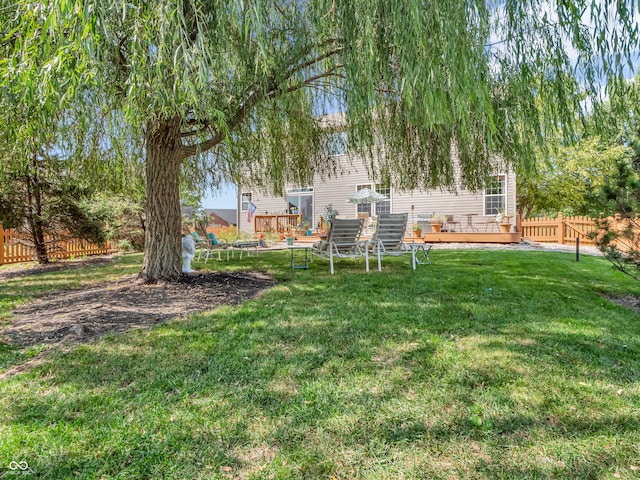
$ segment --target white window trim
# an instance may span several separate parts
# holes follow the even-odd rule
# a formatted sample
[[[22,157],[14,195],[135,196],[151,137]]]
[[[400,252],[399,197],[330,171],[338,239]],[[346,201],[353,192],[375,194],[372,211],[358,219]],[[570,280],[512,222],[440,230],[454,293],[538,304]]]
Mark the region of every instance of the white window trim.
[[[389,186],[389,195],[388,193],[389,201],[389,213],[393,213],[393,187]],[[375,188],[376,186],[376,184],[374,184],[374,187],[375,191],[379,191]],[[377,212],[374,214],[378,215],[377,208],[373,210],[375,210]]]
[[[503,197],[503,209],[508,210],[508,174],[501,172],[492,176],[493,178],[504,177],[504,192],[501,194],[487,194],[487,190],[486,185],[483,191],[483,202],[482,200],[483,215],[488,216],[494,216],[496,213],[487,213],[486,206],[486,197],[495,197],[499,195]]]
[[[253,192],[249,192],[245,191],[240,193],[240,210],[243,212],[248,211],[249,205],[251,202],[252,204],[253,196]],[[247,202],[247,208],[243,208],[243,202],[244,204],[243,198],[245,195],[249,195],[249,199]]]
[[[360,184],[355,184],[354,194],[358,192],[361,189],[367,188],[371,189],[373,185],[372,183],[364,183]],[[358,205],[360,204],[354,204],[354,214],[356,219],[357,217],[359,212],[358,211]],[[374,215],[374,209],[372,204],[371,206],[371,211],[370,215]]]
[[[316,201],[315,200],[315,188],[312,186],[308,187],[296,188],[291,188],[286,190],[284,199],[285,201],[286,209],[288,212],[288,203],[287,196],[292,195],[304,195],[312,197],[312,210],[311,215],[312,223],[315,218]],[[305,189],[309,189],[305,191],[299,191]]]
[[[360,184],[356,184],[354,193],[357,193],[358,190],[362,188],[368,188],[372,190],[377,191],[376,186],[378,184],[370,183],[362,183]],[[391,213],[393,212],[392,187],[389,187],[389,208]],[[371,204],[371,216],[377,216],[377,211],[376,204]],[[358,204],[354,204],[355,215],[357,218],[358,212]]]
[[[339,136],[343,138],[344,142],[344,152],[342,153],[336,153],[328,152],[329,156],[332,157],[346,156],[348,151],[347,136],[346,132],[343,131],[339,132],[334,132],[328,135],[331,137],[332,136]]]

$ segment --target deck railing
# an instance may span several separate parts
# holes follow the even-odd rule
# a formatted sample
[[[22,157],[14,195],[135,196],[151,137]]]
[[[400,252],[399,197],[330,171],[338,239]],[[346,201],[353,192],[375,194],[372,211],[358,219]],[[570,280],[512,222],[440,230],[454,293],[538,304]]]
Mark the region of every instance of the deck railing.
[[[103,245],[95,244],[83,239],[66,237],[54,238],[49,236],[45,236],[46,245],[48,258],[63,259],[87,255],[87,256],[113,253],[115,250],[108,241]],[[36,252],[31,240],[13,229],[4,229],[0,223],[0,265],[5,264],[28,262],[37,260]]]
[[[284,232],[295,229],[302,221],[302,214],[275,214],[273,215],[254,215],[254,229],[255,233],[278,232]]]

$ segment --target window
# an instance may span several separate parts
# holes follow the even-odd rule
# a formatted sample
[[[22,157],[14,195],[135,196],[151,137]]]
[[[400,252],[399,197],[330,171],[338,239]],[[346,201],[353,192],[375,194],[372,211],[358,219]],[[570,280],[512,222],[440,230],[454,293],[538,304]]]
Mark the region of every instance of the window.
[[[246,211],[249,209],[249,205],[252,201],[252,193],[242,193],[241,196],[241,211]]]
[[[384,195],[388,198],[387,199],[376,204],[375,203],[375,207],[376,215],[383,213],[391,213],[391,188],[388,186],[384,186],[381,184],[376,184],[375,191]]]
[[[498,175],[489,181],[485,188],[484,201],[484,215],[497,215],[500,211],[505,209],[506,203],[506,179],[505,175]]]
[[[287,210],[289,214],[301,214],[303,223],[307,222],[311,227],[313,224],[313,188],[307,187],[308,188],[294,189],[287,190],[286,200],[287,204]]]
[[[357,217],[361,217],[361,214],[365,214],[370,217],[373,213],[372,203],[360,203],[356,205],[356,209]],[[371,190],[372,186],[371,184],[363,184],[359,185],[356,185],[356,192],[366,188]]]
[[[347,146],[347,137],[346,132],[342,132],[338,133],[334,133],[327,136],[327,148],[329,156],[345,155]]]
[[[369,216],[376,215],[383,213],[391,213],[391,190],[389,186],[385,186],[381,184],[376,184],[375,187],[371,184],[361,184],[356,186],[356,191],[366,188],[371,189],[386,196],[387,199],[374,204],[370,203],[362,203],[356,205],[356,214],[365,214]]]

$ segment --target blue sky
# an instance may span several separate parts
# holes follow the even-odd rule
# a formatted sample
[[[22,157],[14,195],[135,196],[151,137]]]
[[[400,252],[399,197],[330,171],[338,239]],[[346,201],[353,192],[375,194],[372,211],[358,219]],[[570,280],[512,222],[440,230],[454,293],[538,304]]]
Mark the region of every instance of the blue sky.
[[[237,188],[233,184],[228,184],[225,186],[221,186],[215,193],[207,192],[202,202],[202,208],[214,208],[237,209]]]
[[[222,186],[214,192],[207,192],[202,201],[202,207],[207,208],[220,208],[233,209],[237,208],[237,187],[232,184],[227,184]],[[637,71],[640,63],[640,52],[635,52],[633,60],[634,64],[633,70],[627,67],[624,73],[625,77],[632,78]],[[322,106],[322,112],[317,112],[320,114],[332,113],[340,110],[339,105],[329,103]],[[589,11],[585,9],[584,20],[585,25],[590,25],[594,20],[590,18]],[[498,0],[493,6],[496,12],[502,12],[504,3]],[[551,1],[549,8],[545,13],[554,19],[557,15],[551,8]],[[568,47],[570,57],[575,57],[573,49]],[[640,12],[635,12],[635,18],[640,21]],[[494,40],[499,45],[497,36]]]

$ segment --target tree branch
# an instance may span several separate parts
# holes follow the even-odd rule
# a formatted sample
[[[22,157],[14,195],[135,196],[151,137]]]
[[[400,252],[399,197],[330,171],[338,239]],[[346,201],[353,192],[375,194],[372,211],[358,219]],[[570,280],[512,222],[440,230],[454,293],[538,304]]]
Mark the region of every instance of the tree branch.
[[[321,61],[336,55],[342,51],[342,45],[301,63],[296,63],[312,51],[312,46],[306,49],[298,55],[299,59],[290,61],[291,66],[284,75],[279,71],[275,71],[272,76],[268,78],[266,82],[259,82],[251,88],[247,88],[246,91],[252,92],[247,99],[240,103],[227,122],[226,131],[232,132],[241,124],[250,110],[264,100],[270,100],[302,88],[319,79],[330,76],[335,75],[335,71],[345,66],[341,64],[332,67],[326,71],[308,78],[298,84],[290,86],[282,91],[279,86],[290,80],[293,75]],[[205,152],[213,148],[224,140],[225,134],[221,131],[217,131],[208,139],[193,145],[183,145],[181,159],[185,159],[198,153]],[[334,44],[340,40],[333,37],[322,43],[320,47]],[[267,88],[260,90],[260,83],[265,84]],[[192,136],[197,133],[187,132],[187,136]]]
[[[306,86],[308,86],[317,80],[331,76],[338,76],[342,77],[341,75],[335,74],[335,71],[345,66],[344,64],[340,64],[320,74],[310,77],[299,83],[295,85],[290,86],[285,90],[281,92],[276,91],[272,91],[268,96],[269,100],[275,98],[283,94],[290,93]]]
[[[180,134],[180,138],[187,138],[199,135],[203,133],[203,132],[207,128],[203,127],[202,127],[197,129],[185,132],[181,132]]]

